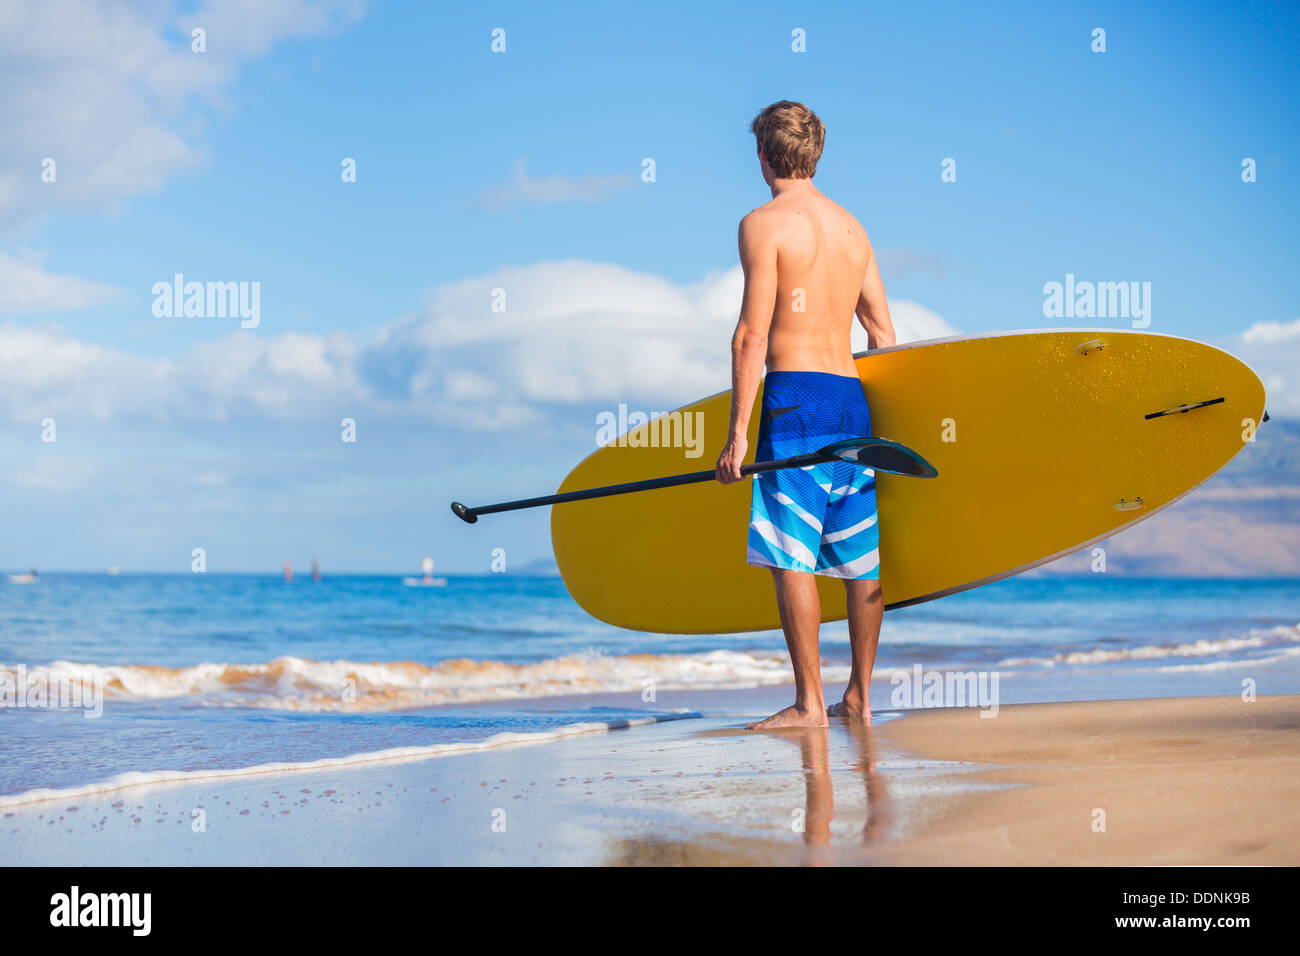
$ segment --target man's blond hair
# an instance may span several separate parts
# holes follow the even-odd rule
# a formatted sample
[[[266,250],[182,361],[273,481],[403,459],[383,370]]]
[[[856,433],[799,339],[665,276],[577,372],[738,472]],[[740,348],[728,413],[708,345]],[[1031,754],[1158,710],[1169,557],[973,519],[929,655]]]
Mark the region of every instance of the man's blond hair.
[[[824,126],[816,114],[801,103],[784,100],[764,108],[753,120],[751,129],[776,178],[811,178],[814,174],[824,146],[825,134]]]

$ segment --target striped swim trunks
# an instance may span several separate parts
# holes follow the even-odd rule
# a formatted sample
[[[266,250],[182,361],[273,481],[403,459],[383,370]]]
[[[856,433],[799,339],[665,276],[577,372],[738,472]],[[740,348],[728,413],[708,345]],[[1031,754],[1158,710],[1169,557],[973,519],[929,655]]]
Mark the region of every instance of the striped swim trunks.
[[[873,580],[879,577],[878,536],[874,470],[847,462],[838,461],[760,474],[753,479],[747,561],[750,565],[806,572],[847,579]],[[871,435],[870,415],[860,379],[819,372],[771,372],[765,380],[756,461],[774,460],[813,451],[838,440]]]

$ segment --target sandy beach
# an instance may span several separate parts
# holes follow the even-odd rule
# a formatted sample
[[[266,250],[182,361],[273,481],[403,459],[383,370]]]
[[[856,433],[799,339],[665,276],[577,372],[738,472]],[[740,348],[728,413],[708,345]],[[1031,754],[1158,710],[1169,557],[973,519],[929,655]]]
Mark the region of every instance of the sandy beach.
[[[993,767],[976,776],[1001,787],[956,801],[927,828],[871,856],[878,863],[1036,865],[1295,865],[1300,859],[1300,699],[1292,695],[1246,701],[1229,697],[1025,704],[1004,708],[996,719],[981,719],[976,711],[954,709],[918,713],[883,730],[893,745],[923,755],[965,759]]]
[[[762,734],[737,730],[775,691],[732,694],[735,711],[418,759],[136,787],[99,794],[5,807],[0,820],[0,862],[8,865],[477,864],[675,865],[680,864],[1296,864],[1300,854],[1300,696],[1265,697],[1251,704],[1229,697],[1007,705],[991,720],[972,708],[879,712],[872,727],[835,721],[829,729]]]

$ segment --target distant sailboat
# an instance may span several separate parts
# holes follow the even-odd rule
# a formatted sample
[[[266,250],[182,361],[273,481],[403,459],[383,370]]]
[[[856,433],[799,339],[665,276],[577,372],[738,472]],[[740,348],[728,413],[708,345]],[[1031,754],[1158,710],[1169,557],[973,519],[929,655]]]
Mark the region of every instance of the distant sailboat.
[[[293,582],[293,573],[291,561],[285,560],[283,564],[283,574],[285,582]]]
[[[414,587],[439,587],[446,586],[447,578],[433,578],[434,560],[427,556],[423,558],[421,565],[423,576],[419,578],[413,577],[406,577],[402,579],[404,585]]]
[[[319,582],[321,579],[321,575],[318,562],[316,558],[312,556],[311,563],[311,577],[314,582]]]

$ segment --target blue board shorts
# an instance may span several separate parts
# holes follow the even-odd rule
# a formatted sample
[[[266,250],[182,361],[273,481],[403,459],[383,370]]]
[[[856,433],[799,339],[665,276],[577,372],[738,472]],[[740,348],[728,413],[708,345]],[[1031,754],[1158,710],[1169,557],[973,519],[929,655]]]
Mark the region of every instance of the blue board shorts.
[[[878,533],[874,470],[839,460],[830,463],[758,474],[753,479],[747,561],[750,565],[806,572],[847,579],[872,580],[879,578]],[[765,380],[756,461],[775,460],[813,451],[838,440],[871,435],[870,413],[860,379],[819,372],[771,372]]]

